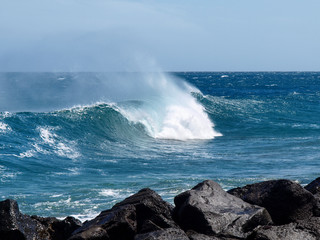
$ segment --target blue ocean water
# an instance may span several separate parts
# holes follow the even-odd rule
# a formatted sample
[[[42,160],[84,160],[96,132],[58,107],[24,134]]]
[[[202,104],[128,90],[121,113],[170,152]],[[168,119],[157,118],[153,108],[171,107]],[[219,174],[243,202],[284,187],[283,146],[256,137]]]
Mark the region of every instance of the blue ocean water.
[[[17,200],[22,211],[28,214],[62,217],[72,215],[84,220],[92,217],[142,188],[149,187],[155,190],[166,200],[173,203],[173,197],[206,179],[215,180],[226,189],[268,179],[287,178],[305,184],[320,176],[320,72],[182,72],[172,73],[0,73],[0,200],[11,198]]]

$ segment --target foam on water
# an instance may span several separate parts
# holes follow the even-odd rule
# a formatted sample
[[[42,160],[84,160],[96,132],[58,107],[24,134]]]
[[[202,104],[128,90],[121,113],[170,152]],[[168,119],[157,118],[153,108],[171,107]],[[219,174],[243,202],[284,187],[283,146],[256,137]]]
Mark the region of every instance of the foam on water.
[[[0,122],[0,132],[4,132],[11,129],[10,128],[7,124],[6,124],[2,122]]]
[[[57,134],[52,132],[55,129],[48,127],[38,127],[39,133],[40,136],[44,143],[48,145],[54,149],[54,151],[58,156],[65,157],[72,159],[77,159],[80,155],[80,154],[75,148],[75,143],[70,141],[68,142],[64,139],[63,138],[58,136]],[[36,146],[35,149],[41,150],[40,148]]]
[[[143,82],[144,84],[144,88],[148,90],[148,92],[156,92],[155,96],[146,98],[139,104],[118,104],[117,107],[122,114],[129,120],[134,122],[143,124],[151,137],[162,139],[189,140],[190,139],[212,139],[217,136],[221,136],[222,135],[214,130],[214,125],[209,118],[202,105],[201,106],[191,94],[191,92],[200,92],[199,90],[184,82],[180,82],[176,79],[173,79],[166,75],[158,74],[155,76],[151,75],[145,76],[147,80]]]
[[[0,133],[4,133],[8,131],[11,131],[11,127],[7,124],[4,122],[0,121]],[[9,112],[0,112],[0,120],[3,120],[11,115]]]

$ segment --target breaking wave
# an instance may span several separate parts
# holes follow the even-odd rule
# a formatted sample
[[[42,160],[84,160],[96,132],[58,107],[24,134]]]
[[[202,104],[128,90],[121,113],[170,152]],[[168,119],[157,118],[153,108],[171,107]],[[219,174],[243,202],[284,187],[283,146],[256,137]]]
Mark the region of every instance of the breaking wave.
[[[128,138],[135,131],[140,131],[139,135],[144,134],[157,139],[172,139],[179,140],[202,139],[210,139],[222,135],[214,130],[214,125],[208,116],[203,106],[191,94],[195,92],[201,94],[198,89],[183,81],[173,76],[161,73],[150,73],[148,74],[111,74],[106,75],[100,74],[84,74],[60,76],[52,76],[44,80],[40,76],[27,75],[29,79],[20,79],[19,75],[15,77],[14,86],[2,76],[1,84],[7,87],[5,99],[0,107],[0,111],[23,112],[29,111],[39,117],[67,115],[72,118],[81,121],[85,119],[90,120],[89,125],[94,125],[91,131],[96,132],[95,127],[109,136],[116,137],[117,133],[122,139],[128,133]],[[53,141],[54,137],[41,130],[41,137]],[[10,128],[4,123],[0,123],[1,131]],[[10,96],[16,96],[15,101],[10,101]],[[83,128],[87,131],[88,127]],[[91,116],[87,117],[90,112]]]

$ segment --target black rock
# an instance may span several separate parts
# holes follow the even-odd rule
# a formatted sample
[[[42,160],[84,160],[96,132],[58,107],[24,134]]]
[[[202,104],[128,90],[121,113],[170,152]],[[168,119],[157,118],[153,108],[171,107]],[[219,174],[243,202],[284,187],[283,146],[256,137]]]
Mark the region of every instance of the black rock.
[[[220,240],[222,239],[214,236],[208,236],[191,230],[187,232],[187,236],[188,236],[190,240]]]
[[[69,240],[108,240],[110,239],[108,234],[106,230],[99,226],[94,226],[84,231],[69,238]]]
[[[304,229],[299,228],[296,223],[290,223],[290,224],[279,226],[260,226],[256,228],[253,232],[247,239],[248,240],[318,240],[319,238],[320,237],[316,237],[313,233],[308,231]]]
[[[226,192],[215,182],[208,180],[199,184],[192,189],[181,194],[175,197],[174,201],[176,206],[174,215],[176,220],[185,231],[192,230],[207,235],[228,237],[233,238],[245,238],[249,232],[259,225],[266,225],[272,223],[272,221],[267,211],[262,207],[251,205],[236,197]]]
[[[8,199],[0,202],[0,239],[7,240],[50,240],[50,236],[46,229],[36,220],[27,215],[20,213],[17,202],[13,200]]]
[[[99,239],[103,236],[107,236],[111,239],[133,239],[134,236],[137,230],[135,207],[129,205],[127,206],[115,208],[101,212],[96,218],[83,224],[83,226],[75,231],[71,239],[93,239]]]
[[[45,229],[46,229],[50,236],[50,240],[64,240],[68,239],[75,230],[82,226],[82,223],[78,220],[73,217],[68,217],[63,220],[59,220],[53,217],[45,217],[47,218],[35,216],[30,217],[34,219],[41,223]]]
[[[116,208],[129,205],[135,206],[136,210],[137,232],[140,233],[144,233],[163,229],[168,228],[176,228],[177,226],[172,219],[173,206],[163,200],[160,195],[148,188],[146,188],[141,190],[137,193],[129,197],[123,201],[117,204],[112,208]]]
[[[306,186],[305,185],[305,189],[311,192],[311,193],[320,197],[320,177],[316,179],[310,183]]]
[[[101,214],[94,219],[86,223],[80,228],[75,231],[71,239],[101,239],[99,238],[89,238],[93,228],[95,234],[98,232],[102,234],[108,235],[108,239],[112,240],[125,239],[134,239],[135,234],[140,234],[158,231],[161,231],[168,228],[177,228],[177,226],[171,217],[171,212],[173,208],[170,204],[162,200],[162,198],[155,192],[149,189],[142,189],[137,193],[129,197],[123,201],[115,205],[112,209],[101,212]],[[103,234],[101,228],[105,231]]]
[[[180,229],[176,228],[166,228],[168,229],[159,230],[147,233],[139,234],[136,235],[134,239],[135,240],[189,240],[188,236],[185,233],[185,232]]]
[[[266,208],[270,214],[274,223],[280,225],[312,217],[314,215],[318,215],[318,203],[314,196],[300,185],[290,180],[272,180],[253,184],[243,187],[230,190],[227,192],[249,203],[254,204]]]
[[[296,228],[301,229],[310,233],[315,236],[316,236],[317,239],[320,239],[320,218],[318,217],[313,217],[309,219],[299,220],[298,220],[296,224]]]

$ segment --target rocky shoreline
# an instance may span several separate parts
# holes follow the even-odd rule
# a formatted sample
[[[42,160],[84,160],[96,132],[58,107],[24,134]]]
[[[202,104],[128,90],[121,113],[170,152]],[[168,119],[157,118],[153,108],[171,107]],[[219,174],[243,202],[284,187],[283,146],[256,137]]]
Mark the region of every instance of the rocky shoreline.
[[[42,217],[25,215],[20,212],[16,201],[8,199],[0,202],[0,240],[7,240],[154,240],[237,240],[241,239],[254,240],[320,240],[320,177],[304,187],[295,182],[284,179],[261,182],[225,191],[216,182],[209,180],[200,183],[193,188],[176,196],[174,200],[175,206],[166,202],[153,190],[146,188],[118,203],[111,208],[102,212],[95,218],[83,223],[72,217],[68,217],[63,220],[59,220],[53,217]]]

